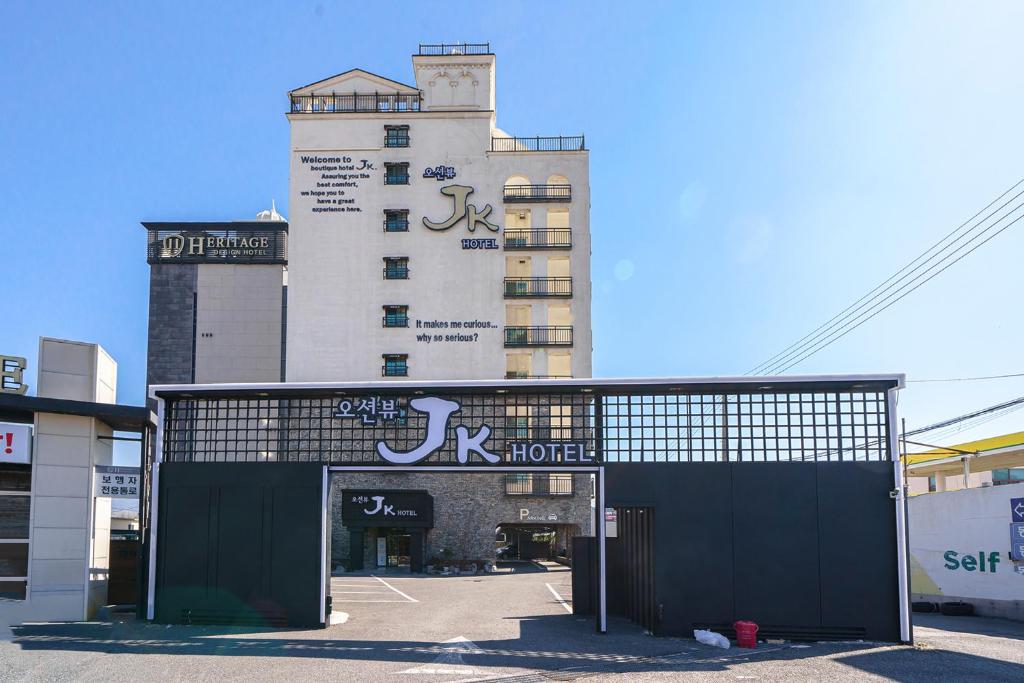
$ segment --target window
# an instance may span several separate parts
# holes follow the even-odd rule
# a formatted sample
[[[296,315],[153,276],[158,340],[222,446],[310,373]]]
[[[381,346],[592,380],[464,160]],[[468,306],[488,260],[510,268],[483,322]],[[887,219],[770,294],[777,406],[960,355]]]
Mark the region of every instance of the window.
[[[393,126],[389,125],[385,127],[385,147],[393,148],[396,147],[409,147],[410,142],[409,137],[409,125],[397,125]]]
[[[408,262],[408,257],[384,257],[384,264],[385,264],[383,273],[384,279],[408,279],[409,275]]]
[[[995,486],[1019,483],[1024,482],[1024,468],[1010,468],[1006,469],[996,469],[992,470],[992,482]]]
[[[937,474],[933,474],[928,477],[928,492],[937,492]]]
[[[506,406],[506,439],[529,439],[531,430],[531,407],[527,406]]]
[[[384,232],[408,232],[408,210],[385,210]]]
[[[403,377],[408,375],[407,354],[383,354],[384,364],[382,368],[382,374],[386,377]]]
[[[30,500],[31,466],[18,464],[0,464],[0,599],[22,600],[26,598],[26,591],[28,571],[28,546],[31,498]]]
[[[404,305],[387,305],[383,307],[385,312],[383,322],[383,327],[408,327],[408,306]]]
[[[573,495],[573,475],[569,474],[548,474],[548,490],[550,495]]]
[[[385,185],[409,184],[409,163],[385,163]]]
[[[512,473],[505,476],[505,491],[506,495],[529,495],[533,493],[533,478],[531,474],[527,473]]]

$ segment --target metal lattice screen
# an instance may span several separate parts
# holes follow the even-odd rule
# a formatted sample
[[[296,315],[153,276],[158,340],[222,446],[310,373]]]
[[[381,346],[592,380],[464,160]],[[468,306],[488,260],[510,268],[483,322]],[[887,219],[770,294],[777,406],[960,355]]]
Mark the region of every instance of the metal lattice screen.
[[[603,397],[601,433],[604,462],[633,462],[800,461],[876,461],[889,459],[886,393],[878,392],[755,393],[610,395]]]
[[[228,395],[165,395],[164,461],[319,462],[336,465],[382,465],[375,448],[379,442],[399,451],[411,450],[424,441],[429,417],[409,403],[419,397],[434,397],[457,403],[459,408],[449,416],[444,443],[421,464],[456,464],[456,428],[463,424],[471,435],[487,425],[487,448],[508,464],[514,443],[575,443],[602,462],[726,462],[871,461],[890,460],[886,387],[837,387],[832,382],[827,388],[801,387],[799,391],[704,390],[650,390],[646,388],[514,387],[451,393],[445,390],[387,391],[328,391],[315,395],[247,391]]]

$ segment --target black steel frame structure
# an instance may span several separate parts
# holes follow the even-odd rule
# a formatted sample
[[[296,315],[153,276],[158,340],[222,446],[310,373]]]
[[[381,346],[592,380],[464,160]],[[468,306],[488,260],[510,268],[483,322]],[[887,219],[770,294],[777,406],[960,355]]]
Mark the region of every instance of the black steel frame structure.
[[[245,384],[152,386],[149,392],[159,408],[157,434],[149,463],[152,509],[157,508],[159,468],[162,463],[299,462],[323,465],[325,516],[328,471],[547,472],[589,472],[595,474],[595,530],[598,537],[599,571],[598,632],[606,631],[604,571],[604,464],[699,463],[875,462],[892,464],[898,547],[901,634],[910,641],[906,540],[905,495],[896,439],[895,393],[904,383],[903,375],[832,376],[738,377],[592,380],[582,379],[473,381]],[[380,457],[374,445],[382,441],[397,451],[409,451],[423,441],[429,417],[409,403],[428,396],[458,403],[442,445],[414,464],[391,465]],[[581,445],[587,458],[533,464],[516,459],[512,451],[524,441]],[[492,464],[475,454],[460,463],[453,433],[460,422],[472,431],[487,425],[487,449],[501,460]],[[157,529],[150,529],[149,619],[153,613]],[[377,406],[359,414],[359,405]]]

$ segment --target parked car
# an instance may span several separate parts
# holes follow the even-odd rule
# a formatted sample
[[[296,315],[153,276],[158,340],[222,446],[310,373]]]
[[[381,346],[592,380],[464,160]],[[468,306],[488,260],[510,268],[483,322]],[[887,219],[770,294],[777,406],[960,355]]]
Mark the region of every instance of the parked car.
[[[497,549],[496,556],[498,560],[506,560],[517,559],[519,555],[518,544],[508,544]]]

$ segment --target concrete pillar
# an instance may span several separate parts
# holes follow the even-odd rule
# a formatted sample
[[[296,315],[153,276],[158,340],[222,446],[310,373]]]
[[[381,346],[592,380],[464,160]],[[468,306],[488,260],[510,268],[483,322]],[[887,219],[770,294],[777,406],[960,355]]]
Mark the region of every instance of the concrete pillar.
[[[112,430],[100,421],[87,417],[40,413],[35,416],[29,579],[25,618],[41,620],[88,620],[106,600],[107,573],[109,566],[110,499],[94,499],[93,494],[94,465],[112,465],[112,441],[99,438],[113,436]],[[41,397],[108,403],[116,401],[117,365],[99,345],[43,338],[40,342],[37,395]]]

